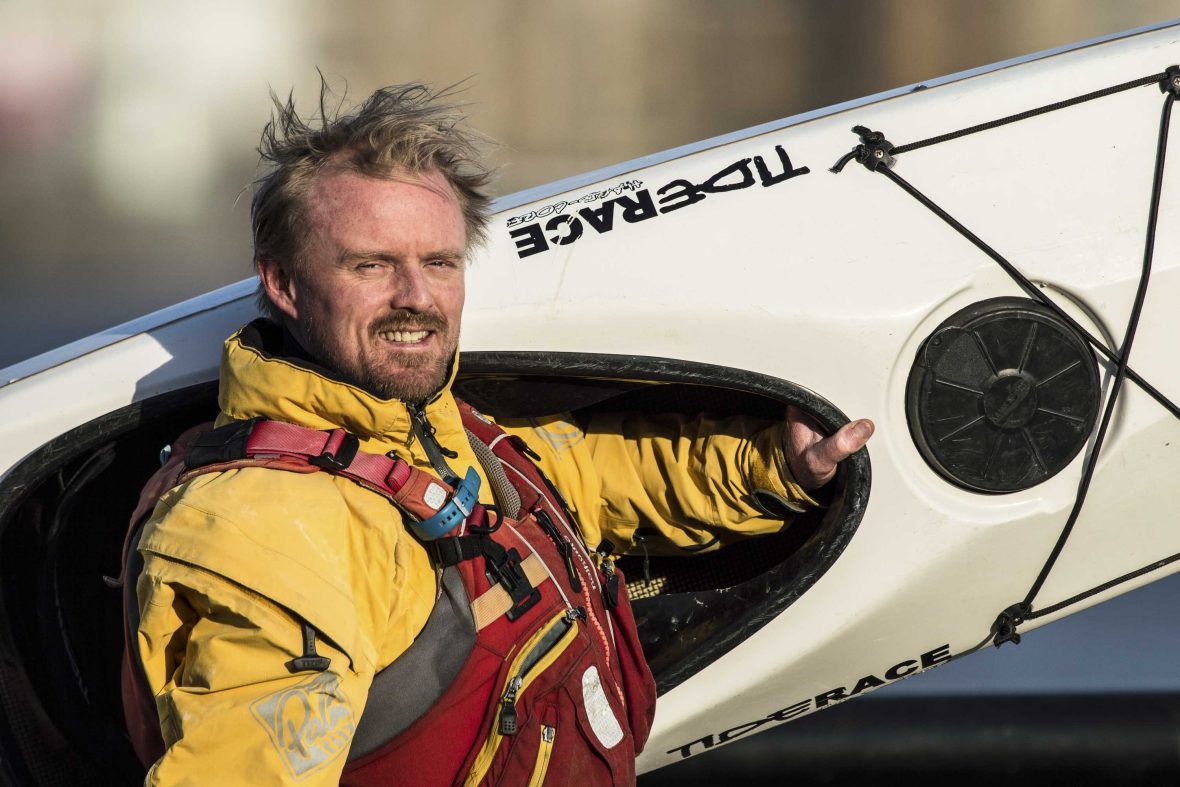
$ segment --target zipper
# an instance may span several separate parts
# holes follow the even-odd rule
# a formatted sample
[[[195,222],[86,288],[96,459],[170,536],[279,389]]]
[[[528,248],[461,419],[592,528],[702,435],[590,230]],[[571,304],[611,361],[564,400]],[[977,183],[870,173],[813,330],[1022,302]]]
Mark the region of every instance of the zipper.
[[[435,436],[436,429],[429,421],[424,408],[421,404],[407,404],[407,408],[410,414],[412,429],[421,444],[432,467],[445,483],[453,487],[459,483],[460,479],[446,462],[446,457],[455,458],[459,455],[453,451],[443,448]]]
[[[514,735],[517,731],[516,700],[525,680],[540,660],[554,648],[556,644],[573,626],[573,621],[576,617],[574,609],[563,613],[537,641],[524,650],[525,655],[515,668],[515,674],[510,680],[501,700],[501,709],[498,727],[501,735]]]
[[[542,725],[538,754],[529,783],[529,787],[542,787],[547,773],[555,739],[555,727],[548,725]]]
[[[516,706],[521,694],[528,689],[532,682],[555,662],[575,638],[577,629],[574,622],[582,613],[580,608],[561,612],[527,641],[512,661],[508,672],[509,678],[500,696],[499,709],[495,716],[491,731],[480,750],[465,781],[466,786],[477,785],[486,774],[504,737],[516,734],[518,717]]]

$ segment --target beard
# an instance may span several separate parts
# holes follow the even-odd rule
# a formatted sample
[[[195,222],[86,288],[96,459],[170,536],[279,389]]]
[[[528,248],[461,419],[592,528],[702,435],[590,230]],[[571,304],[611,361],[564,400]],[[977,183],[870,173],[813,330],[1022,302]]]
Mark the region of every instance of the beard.
[[[319,322],[309,317],[302,325],[309,351],[315,359],[328,368],[345,376],[348,381],[379,399],[396,399],[415,404],[422,403],[443,388],[449,378],[455,360],[456,346],[443,347],[443,352],[437,355],[391,350],[384,352],[376,351],[382,342],[378,335],[384,332],[426,330],[433,331],[438,339],[445,342],[449,336],[447,320],[435,312],[418,313],[402,310],[374,322],[368,329],[370,344],[353,358],[347,358],[338,341],[323,329]]]

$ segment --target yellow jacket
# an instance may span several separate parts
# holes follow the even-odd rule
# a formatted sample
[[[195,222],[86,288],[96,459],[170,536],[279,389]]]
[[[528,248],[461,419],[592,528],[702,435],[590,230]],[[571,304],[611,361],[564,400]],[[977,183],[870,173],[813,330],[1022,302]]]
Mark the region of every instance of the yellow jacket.
[[[424,549],[404,528],[398,511],[384,498],[331,473],[295,474],[256,467],[199,476],[163,495],[138,544],[146,563],[137,585],[141,616],[137,645],[159,710],[167,752],[150,770],[146,784],[336,785],[374,674],[396,660],[422,628],[436,598],[435,573]],[[605,537],[624,552],[638,525],[660,531],[663,551],[722,543],[736,536],[772,532],[783,524],[763,516],[747,502],[753,489],[767,489],[801,505],[813,502],[788,476],[782,450],[782,425],[732,417],[721,422],[675,415],[598,415],[585,423],[559,418],[500,425],[521,437],[541,456],[539,464],[566,498],[591,549]],[[323,372],[266,353],[249,327],[227,340],[221,368],[220,421],[260,416],[319,429],[342,427],[361,439],[361,451],[397,454],[428,472],[431,466],[411,431],[409,411],[401,402],[381,400]],[[461,476],[468,466],[483,472],[469,446],[449,387],[425,409],[441,444],[459,454],[449,463]],[[303,653],[300,617],[322,633],[317,650],[332,660],[328,672],[290,674],[284,664]],[[486,478],[480,500],[492,503]]]

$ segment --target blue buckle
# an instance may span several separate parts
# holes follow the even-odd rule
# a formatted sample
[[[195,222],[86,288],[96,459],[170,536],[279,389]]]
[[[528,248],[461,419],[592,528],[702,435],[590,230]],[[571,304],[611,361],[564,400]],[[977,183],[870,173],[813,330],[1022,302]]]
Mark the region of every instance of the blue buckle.
[[[418,538],[425,541],[435,540],[443,537],[460,524],[469,516],[478,499],[481,482],[479,475],[473,467],[469,467],[464,478],[459,484],[451,498],[437,513],[427,519],[411,523],[410,527]]]

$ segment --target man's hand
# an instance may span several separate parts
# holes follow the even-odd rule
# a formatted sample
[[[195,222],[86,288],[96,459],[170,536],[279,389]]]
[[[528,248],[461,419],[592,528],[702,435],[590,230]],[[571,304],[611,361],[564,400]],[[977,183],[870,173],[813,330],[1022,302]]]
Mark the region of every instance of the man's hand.
[[[787,413],[787,429],[785,437],[785,448],[788,465],[797,482],[806,490],[810,491],[820,488],[834,477],[838,463],[863,447],[874,432],[875,426],[871,420],[859,419],[843,426],[834,435],[826,436],[817,423],[801,410],[789,405]]]

